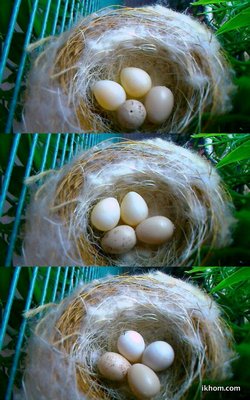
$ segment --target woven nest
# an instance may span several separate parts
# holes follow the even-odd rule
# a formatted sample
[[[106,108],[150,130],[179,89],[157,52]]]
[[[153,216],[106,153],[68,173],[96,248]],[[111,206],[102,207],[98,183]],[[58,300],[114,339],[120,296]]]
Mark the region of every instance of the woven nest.
[[[27,367],[24,379],[24,387],[27,400],[55,399],[66,400],[72,398],[76,400],[131,400],[135,398],[130,391],[126,382],[117,384],[107,381],[100,376],[96,367],[99,357],[106,351],[117,351],[116,343],[120,334],[127,330],[136,330],[142,334],[147,345],[155,340],[167,341],[175,350],[175,359],[173,365],[166,370],[158,374],[161,382],[161,391],[153,400],[176,400],[185,398],[192,384],[203,379],[222,380],[230,376],[230,362],[233,356],[231,345],[232,339],[230,331],[221,318],[219,308],[209,296],[193,285],[158,272],[135,276],[121,276],[108,278],[80,287],[77,292],[57,305],[53,305],[37,325],[28,349]],[[32,316],[40,309],[31,312]]]
[[[192,263],[191,255],[205,244],[213,248],[227,245],[230,241],[230,229],[233,222],[230,200],[222,186],[218,174],[208,161],[192,151],[160,139],[143,141],[122,141],[118,143],[107,141],[86,151],[60,170],[50,172],[45,181],[35,194],[28,210],[24,250],[25,258],[25,265],[64,265],[135,266],[167,266]],[[149,217],[159,215],[169,218],[175,226],[174,236],[170,241],[157,247],[138,243],[129,253],[118,255],[107,255],[102,249],[100,244],[103,233],[93,229],[90,224],[90,215],[93,208],[101,199],[112,196],[120,201],[131,190],[136,191],[145,199],[149,208]],[[39,181],[39,175],[33,179]]]
[[[94,98],[91,89],[94,83],[102,78],[119,82],[119,78],[122,68],[131,66],[144,69],[151,76],[153,85],[167,86],[173,92],[175,101],[174,109],[168,120],[159,127],[146,122],[139,131],[177,132],[188,131],[191,121],[196,117],[198,122],[202,113],[220,114],[230,110],[230,95],[233,89],[231,78],[232,72],[214,35],[207,27],[191,17],[160,6],[141,8],[128,8],[106,9],[82,19],[76,27],[60,36],[47,39],[48,43],[43,52],[36,58],[28,80],[24,118],[26,132],[80,132],[84,131],[117,132],[123,130],[117,123],[115,113],[105,111],[99,107]],[[31,47],[39,47],[40,42]]]

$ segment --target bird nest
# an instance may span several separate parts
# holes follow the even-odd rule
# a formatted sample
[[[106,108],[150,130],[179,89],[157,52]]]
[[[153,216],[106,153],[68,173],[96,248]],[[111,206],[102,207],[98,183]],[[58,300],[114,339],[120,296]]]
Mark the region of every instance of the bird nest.
[[[161,384],[161,392],[153,399],[158,400],[166,399],[171,400],[184,399],[193,383],[201,383],[202,379],[221,380],[230,377],[230,362],[233,356],[231,332],[221,317],[221,313],[215,302],[203,291],[191,284],[159,272],[142,275],[110,277],[81,286],[77,291],[57,305],[47,305],[46,312],[35,327],[33,336],[29,343],[26,369],[23,381],[26,399],[39,400],[43,399],[108,400],[133,400],[134,396],[129,389],[126,381],[117,383],[107,381],[98,374],[97,361],[105,351],[117,352],[117,339],[124,331],[132,329],[141,333],[147,345],[155,340],[167,341],[175,350],[175,360],[171,367],[158,374]],[[31,317],[42,309],[28,312]]]
[[[47,45],[35,60],[27,84],[24,118],[25,132],[116,132],[125,131],[119,126],[114,112],[107,112],[98,105],[93,96],[92,87],[99,80],[111,80],[119,82],[121,70],[125,67],[136,67],[145,70],[151,77],[153,86],[167,86],[174,93],[174,108],[170,117],[160,127],[147,122],[137,131],[144,132],[175,132],[190,131],[190,125],[194,118],[199,122],[202,113],[221,114],[231,109],[230,96],[233,89],[231,78],[232,72],[214,34],[204,25],[187,15],[181,14],[161,6],[154,7],[105,9],[84,18],[70,31],[59,36],[46,39]],[[40,41],[30,47],[39,47]]]
[[[216,171],[207,160],[194,152],[161,139],[142,141],[123,141],[116,143],[105,141],[80,155],[70,163],[57,171],[49,171],[45,180],[35,193],[27,212],[26,230],[24,247],[25,265],[64,265],[135,266],[177,266],[193,262],[191,256],[204,245],[213,248],[225,246],[230,242],[233,219],[231,213],[232,205]],[[102,232],[95,229],[90,222],[90,215],[95,205],[101,200],[108,197],[115,197],[119,202],[131,190],[136,192],[144,198],[149,207],[149,217],[160,215],[170,219],[175,227],[173,238],[162,245],[156,246],[139,243],[127,253],[118,255],[106,254],[101,247]],[[30,181],[39,180],[44,174],[33,177]]]

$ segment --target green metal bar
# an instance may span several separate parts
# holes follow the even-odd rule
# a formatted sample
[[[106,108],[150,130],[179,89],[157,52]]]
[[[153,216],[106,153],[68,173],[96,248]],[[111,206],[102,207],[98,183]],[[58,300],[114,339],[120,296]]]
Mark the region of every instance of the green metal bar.
[[[57,137],[55,149],[52,163],[51,167],[52,169],[55,168],[56,163],[57,159],[58,152],[59,148],[60,138],[61,140],[61,134],[57,134]]]
[[[43,23],[42,28],[40,35],[40,38],[43,38],[45,34],[47,24],[50,10],[51,5],[51,1],[53,0],[47,0],[47,5],[45,14]]]
[[[14,269],[14,273],[12,279],[10,289],[9,287],[9,292],[7,302],[4,311],[2,319],[2,324],[0,328],[0,351],[2,348],[3,342],[5,335],[10,314],[15,294],[17,284],[21,268],[19,267],[18,267]]]
[[[27,319],[23,318],[19,331],[15,352],[9,378],[6,394],[5,400],[10,400],[11,398],[12,390],[16,373],[21,350],[23,341],[24,339],[24,335],[27,323]],[[26,304],[25,305],[24,312],[28,311],[30,308],[31,303],[35,284],[36,278],[38,271],[38,267],[34,267],[33,272],[32,279],[30,283],[30,289],[28,293],[27,294]]]
[[[62,267],[57,267],[57,272],[54,286],[53,291],[52,297],[51,301],[54,302],[56,298],[57,290],[59,282],[59,278],[61,270]]]
[[[64,142],[62,154],[60,163],[60,167],[62,167],[64,163],[66,154],[67,146],[67,145],[69,134],[66,134],[64,140]]]
[[[66,17],[68,8],[68,4],[69,0],[66,0],[64,8],[63,18],[62,19],[62,23],[60,31],[60,33],[62,33],[64,29],[66,21]]]
[[[60,296],[60,300],[62,300],[64,296],[66,287],[68,273],[69,271],[69,267],[66,267],[65,269],[63,281],[61,292]]]
[[[75,0],[71,0],[70,16],[68,25],[68,29],[72,24],[73,20],[73,13],[75,5]]]
[[[44,151],[40,172],[44,171],[46,163],[49,147],[51,139],[51,134],[48,134],[48,135],[45,146]]]
[[[12,39],[14,31],[16,24],[16,22],[20,6],[22,0],[16,0],[13,6],[13,12],[9,23],[9,27],[4,44],[1,61],[0,64],[0,85],[2,82],[4,69],[5,69],[6,64],[9,52]]]
[[[17,151],[20,139],[20,134],[15,134],[10,154],[8,165],[5,172],[3,181],[2,186],[2,192],[0,196],[0,216],[2,215],[4,203],[9,185],[13,168],[15,161]]]
[[[61,2],[61,0],[58,0],[57,3],[56,11],[54,19],[54,22],[52,30],[52,35],[54,35],[56,31],[57,23],[59,15],[60,8]]]
[[[70,294],[72,290],[73,286],[73,277],[75,269],[75,267],[71,267],[70,270],[70,280],[69,287],[67,293],[68,294]]]
[[[51,273],[51,267],[47,267],[47,269],[46,280],[45,280],[43,292],[41,300],[40,305],[43,305],[45,302],[47,291],[49,283],[49,281]]]
[[[25,197],[27,189],[26,185],[23,185],[22,190],[20,194],[19,200],[15,217],[12,234],[11,233],[10,242],[8,248],[6,260],[5,264],[6,266],[10,266],[15,243],[21,217],[22,212],[24,204]],[[33,136],[33,142],[30,151],[29,157],[27,161],[27,164],[25,172],[24,179],[26,179],[30,174],[31,169],[34,155],[37,141],[38,139],[38,135],[36,134],[34,135]]]
[[[23,51],[20,62],[16,80],[15,82],[15,86],[12,99],[10,106],[9,113],[7,121],[6,128],[5,132],[9,133],[11,130],[16,105],[19,91],[21,86],[21,82],[24,70],[25,63],[27,55],[26,51],[25,51]],[[29,23],[24,43],[24,50],[26,50],[27,47],[30,42],[30,40],[33,28],[36,13],[39,0],[35,0],[33,5]]]

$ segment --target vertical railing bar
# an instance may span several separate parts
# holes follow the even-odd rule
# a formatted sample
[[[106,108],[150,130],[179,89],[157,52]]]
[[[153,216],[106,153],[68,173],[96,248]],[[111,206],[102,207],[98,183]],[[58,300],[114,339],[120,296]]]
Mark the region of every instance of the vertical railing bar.
[[[61,0],[58,0],[57,4],[56,11],[54,19],[54,23],[52,29],[52,35],[54,35],[55,34],[58,20],[60,8],[61,2]]]
[[[44,171],[46,163],[49,147],[51,138],[51,134],[46,134],[47,136],[46,143],[43,155],[42,163],[41,167],[40,172]]]
[[[69,0],[66,0],[64,8],[64,11],[62,19],[62,23],[60,31],[61,34],[64,30],[64,28],[65,26],[67,13]]]
[[[8,133],[11,132],[11,126],[13,121],[15,109],[19,92],[24,68],[27,55],[26,50],[27,47],[30,41],[31,36],[38,4],[39,0],[35,0],[33,5],[32,7],[32,11],[24,43],[23,50],[23,51],[19,65],[17,76],[15,83],[14,90],[12,97],[11,103],[10,104],[9,113],[6,126],[6,130],[4,130]]]
[[[79,11],[80,3],[78,2],[76,7],[75,14],[73,21],[73,23],[76,23],[77,19],[78,21],[79,15]]]
[[[60,163],[60,167],[62,167],[64,162],[66,153],[67,145],[69,134],[65,134],[64,142],[63,147],[62,155]]]
[[[2,55],[0,65],[0,85],[2,82],[3,74],[6,64],[9,52],[16,23],[17,18],[19,11],[20,5],[22,0],[17,0],[13,6],[13,10],[9,24],[8,31],[5,40],[2,52]]]
[[[68,161],[70,161],[72,157],[73,152],[74,140],[75,134],[71,134],[70,149],[68,157]]]
[[[9,319],[10,314],[13,301],[17,284],[19,276],[21,269],[21,267],[15,267],[9,290],[8,298],[5,307],[4,312],[2,318],[2,324],[0,330],[0,351],[2,348],[3,342],[5,335],[6,330]]]
[[[11,150],[10,157],[8,163],[8,165],[5,172],[2,187],[2,193],[0,196],[0,216],[2,215],[4,202],[6,197],[7,192],[10,181],[11,175],[13,168],[19,143],[20,139],[20,133],[14,135],[14,138]]]
[[[77,268],[75,282],[75,287],[77,287],[79,283],[80,273],[80,268]]]
[[[73,277],[75,269],[75,267],[70,267],[71,271],[70,278],[70,282],[68,290],[68,294],[70,294],[72,290],[73,286]]]
[[[73,18],[73,12],[75,4],[75,0],[71,0],[70,16],[69,18],[68,27],[69,28],[71,27]]]
[[[6,262],[6,266],[10,266],[13,251],[18,230],[21,216],[24,202],[27,189],[26,185],[23,185],[20,195],[15,217],[13,228],[10,238],[10,240],[7,253]],[[24,180],[29,176],[32,166],[35,149],[38,138],[38,134],[34,134],[33,137],[33,142],[30,151],[29,157],[27,161],[27,164],[24,177]]]
[[[47,2],[45,14],[43,23],[41,32],[39,36],[39,38],[43,38],[44,37],[47,24],[48,20],[49,12],[50,12],[51,2],[53,0],[47,0]]]
[[[45,267],[47,268],[47,272],[45,281],[43,291],[42,297],[40,303],[40,305],[43,305],[45,301],[48,287],[50,277],[51,273],[51,267]]]
[[[79,140],[80,138],[78,133],[76,140],[75,148],[74,155],[75,157],[78,153],[79,143]]]
[[[56,165],[57,158],[59,147],[60,140],[61,138],[61,134],[57,133],[59,134],[56,134],[57,139],[56,142],[53,158],[51,168],[54,168]]]
[[[62,286],[60,297],[60,300],[62,300],[64,296],[66,286],[68,273],[69,269],[69,267],[66,267],[65,271],[64,272],[64,276]]]
[[[57,267],[57,270],[55,282],[52,296],[52,302],[54,302],[56,298],[57,290],[59,282],[59,278],[61,270],[61,267]]]
[[[15,350],[15,353],[12,365],[8,383],[5,400],[10,400],[15,377],[18,363],[20,356],[21,349],[23,340],[24,338],[24,334],[27,322],[27,318],[23,317],[23,320],[20,326],[17,342]],[[28,293],[24,310],[24,312],[28,310],[30,307],[34,290],[35,283],[38,271],[38,267],[34,267],[33,272],[32,278],[30,284],[30,288]]]

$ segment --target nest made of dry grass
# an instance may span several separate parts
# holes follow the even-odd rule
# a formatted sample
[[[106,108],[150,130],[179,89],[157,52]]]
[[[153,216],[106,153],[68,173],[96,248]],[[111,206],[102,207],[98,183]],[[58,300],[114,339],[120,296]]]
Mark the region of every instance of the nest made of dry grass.
[[[212,248],[224,246],[230,242],[233,219],[231,213],[232,205],[216,171],[207,160],[194,152],[160,139],[144,141],[122,141],[118,143],[105,142],[84,152],[71,163],[48,176],[33,198],[27,216],[25,244],[24,248],[26,265],[48,265],[153,266],[180,265],[189,263],[193,254],[205,244]],[[171,219],[175,226],[174,236],[169,242],[157,247],[138,243],[134,249],[124,255],[108,255],[101,249],[100,242],[103,234],[90,226],[90,215],[95,204],[105,197],[116,197],[119,201],[131,190],[142,195],[149,207],[149,216],[161,215]]]
[[[86,400],[130,400],[135,399],[125,383],[117,385],[104,379],[99,375],[96,365],[99,358],[105,351],[117,351],[116,343],[120,333],[132,329],[142,333],[147,345],[155,340],[164,340],[171,344],[175,352],[175,360],[172,366],[159,374],[162,389],[154,400],[175,400],[184,399],[193,383],[206,379],[222,380],[230,376],[230,362],[233,356],[231,332],[221,318],[219,308],[210,297],[193,285],[158,272],[144,274],[146,275],[109,277],[80,287],[73,295],[49,310],[36,326],[34,336],[28,348],[28,356],[24,384],[27,400],[54,399],[66,400],[70,398]]]
[[[91,88],[95,82],[101,79],[110,79],[118,82],[122,68],[131,66],[141,68],[150,74],[154,85],[168,86],[174,94],[175,104],[173,112],[169,119],[160,127],[146,122],[139,131],[146,132],[155,131],[159,133],[188,131],[194,118],[199,122],[202,113],[221,114],[231,109],[230,96],[233,90],[231,78],[232,72],[216,38],[208,28],[190,16],[175,12],[162,6],[140,8],[115,8],[102,10],[82,19],[72,30],[58,37],[50,38],[47,47],[36,59],[28,81],[24,119],[26,132],[119,132],[124,130],[117,123],[115,113],[106,112],[98,106],[93,96]]]

